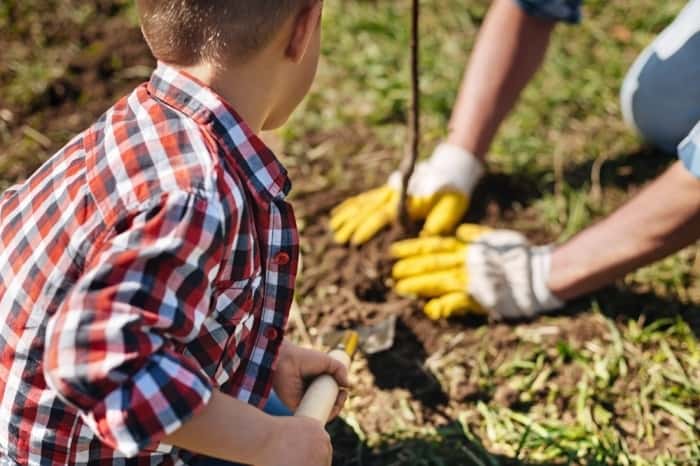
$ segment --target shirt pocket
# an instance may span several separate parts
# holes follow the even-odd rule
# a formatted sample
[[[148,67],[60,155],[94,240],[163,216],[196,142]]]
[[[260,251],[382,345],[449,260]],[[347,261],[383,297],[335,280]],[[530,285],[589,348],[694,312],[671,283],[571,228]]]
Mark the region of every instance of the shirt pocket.
[[[222,391],[226,391],[226,385],[240,367],[242,361],[248,358],[245,349],[250,346],[248,342],[255,324],[255,314],[249,314],[236,326],[233,332],[229,337],[224,351],[215,371],[214,378],[217,385]]]
[[[262,280],[262,274],[258,273],[245,279],[227,283],[226,285],[220,288],[216,295],[213,312],[213,316],[218,323],[227,328],[238,325],[245,316],[254,312],[256,308],[261,308],[260,304]]]
[[[229,381],[246,355],[247,342],[250,338],[262,309],[262,290],[263,284],[262,275],[258,274],[248,279],[237,281],[220,290],[216,298],[213,316],[217,329],[211,333],[221,335],[220,339],[224,340],[221,349],[221,354],[213,374],[213,379],[220,388]]]

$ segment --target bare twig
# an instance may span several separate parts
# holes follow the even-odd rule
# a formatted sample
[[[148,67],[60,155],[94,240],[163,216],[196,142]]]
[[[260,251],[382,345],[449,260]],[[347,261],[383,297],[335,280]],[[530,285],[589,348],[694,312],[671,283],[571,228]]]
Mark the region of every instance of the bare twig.
[[[22,130],[23,134],[28,138],[32,140],[38,144],[45,149],[49,149],[51,145],[51,140],[47,136],[35,129],[27,125],[23,125]]]
[[[402,182],[402,188],[399,203],[399,215],[401,222],[405,227],[409,227],[410,222],[406,206],[406,202],[408,182],[413,173],[416,161],[418,156],[420,123],[419,56],[419,0],[412,0],[412,18],[411,41],[410,45],[411,53],[411,82],[412,98],[409,125],[410,145],[401,166]]]
[[[295,326],[298,331],[303,342],[307,347],[314,347],[313,342],[310,335],[299,306],[295,300],[293,300],[290,311],[290,316],[293,321]]]
[[[592,166],[591,171],[591,182],[592,184],[590,192],[592,199],[595,203],[597,207],[601,207],[603,193],[601,183],[601,173],[603,165],[607,158],[605,154],[602,154],[596,158]]]

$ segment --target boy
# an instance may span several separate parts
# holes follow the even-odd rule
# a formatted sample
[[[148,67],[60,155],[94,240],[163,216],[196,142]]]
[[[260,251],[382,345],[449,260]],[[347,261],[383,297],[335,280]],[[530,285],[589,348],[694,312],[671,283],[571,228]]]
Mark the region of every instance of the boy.
[[[23,184],[5,192],[0,201],[0,317],[5,323],[0,333],[0,464],[186,464],[200,461],[202,455],[263,466],[330,465],[330,441],[321,424],[306,418],[274,418],[260,411],[272,387],[287,405],[294,409],[301,397],[305,379],[330,372],[342,386],[347,383],[344,367],[322,353],[301,349],[282,339],[293,292],[298,258],[298,235],[291,206],[283,200],[290,187],[285,170],[255,133],[281,125],[307,92],[315,74],[320,48],[321,0],[139,0],[138,4],[144,35],[159,65],[149,82],[137,88],[47,162]]]

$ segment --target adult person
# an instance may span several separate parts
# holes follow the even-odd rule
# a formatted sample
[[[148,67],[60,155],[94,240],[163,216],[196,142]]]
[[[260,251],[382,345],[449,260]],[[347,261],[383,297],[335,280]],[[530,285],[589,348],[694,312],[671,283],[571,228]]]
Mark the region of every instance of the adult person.
[[[532,247],[519,233],[467,226],[459,228],[456,238],[421,238],[393,245],[392,254],[400,260],[394,268],[398,292],[432,298],[425,310],[431,318],[449,317],[475,308],[488,309],[495,318],[528,317],[563,305],[565,301],[596,289],[637,268],[679,250],[700,237],[700,0],[689,1],[674,21],[641,54],[627,74],[620,93],[624,119],[650,143],[667,152],[676,152],[680,160],[614,214],[559,246]],[[414,218],[425,219],[422,236],[435,236],[452,232],[467,210],[471,193],[483,173],[487,152],[498,128],[513,107],[523,88],[542,64],[552,31],[558,21],[574,23],[580,20],[580,0],[495,0],[481,28],[450,122],[448,136],[427,161],[420,163],[409,183],[409,211]],[[392,175],[387,185],[347,200],[334,211],[331,222],[337,242],[362,244],[395,218],[398,193],[397,175]]]

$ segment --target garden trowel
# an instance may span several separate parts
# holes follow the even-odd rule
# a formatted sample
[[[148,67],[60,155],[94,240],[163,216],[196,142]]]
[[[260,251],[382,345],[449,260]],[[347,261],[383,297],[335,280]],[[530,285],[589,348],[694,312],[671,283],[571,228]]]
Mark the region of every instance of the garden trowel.
[[[396,322],[396,315],[391,315],[386,319],[375,324],[362,326],[354,329],[331,332],[323,335],[321,339],[323,344],[333,348],[328,355],[342,363],[348,369],[357,348],[368,355],[380,352],[391,348],[394,342]],[[328,421],[340,389],[333,377],[325,374],[316,378],[307,389],[294,415],[315,419],[324,424]]]
[[[351,329],[358,333],[359,341],[358,348],[367,355],[370,355],[390,349],[393,345],[395,337],[396,323],[396,315],[390,315],[389,317],[376,323],[361,326]],[[322,335],[321,341],[324,346],[331,347],[335,347],[342,342],[347,330],[341,330],[339,331],[332,331]]]
[[[361,326],[356,328],[330,332],[322,334],[320,343],[333,349],[328,354],[348,368],[357,349],[368,355],[374,354],[391,348],[395,339],[396,323],[396,315],[391,315],[386,319],[374,324]],[[294,416],[303,416],[315,419],[324,424],[328,421],[340,389],[335,380],[330,375],[326,374],[316,378],[307,389],[296,411]],[[292,314],[299,317],[300,313],[297,304],[293,301],[292,308]],[[302,320],[301,327],[305,328]],[[309,338],[308,333],[305,338]]]

